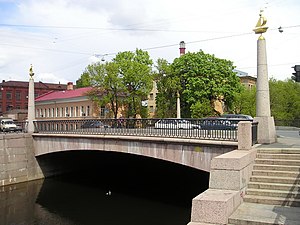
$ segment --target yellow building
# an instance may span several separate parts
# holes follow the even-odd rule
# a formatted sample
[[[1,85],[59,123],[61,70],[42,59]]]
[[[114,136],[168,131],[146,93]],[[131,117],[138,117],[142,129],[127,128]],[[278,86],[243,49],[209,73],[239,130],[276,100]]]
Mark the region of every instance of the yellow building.
[[[68,119],[97,118],[106,118],[109,110],[104,107],[98,107],[96,103],[92,102],[87,93],[92,90],[92,87],[88,87],[73,89],[73,83],[69,82],[66,90],[60,91],[52,91],[40,96],[35,99],[35,116],[37,120],[46,119]]]

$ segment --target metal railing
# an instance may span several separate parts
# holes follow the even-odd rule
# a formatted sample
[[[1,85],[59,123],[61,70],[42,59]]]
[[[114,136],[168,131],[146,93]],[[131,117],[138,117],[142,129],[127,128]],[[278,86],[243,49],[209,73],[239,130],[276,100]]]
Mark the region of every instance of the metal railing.
[[[218,140],[237,141],[237,125],[238,121],[232,121],[225,119],[99,119],[77,120],[71,120],[46,120],[34,121],[35,127],[35,132],[42,133],[82,134],[110,135],[123,136],[133,136],[156,137],[185,138],[195,139]]]
[[[258,130],[258,122],[254,121],[253,123],[252,121],[252,145],[253,145],[257,144]]]

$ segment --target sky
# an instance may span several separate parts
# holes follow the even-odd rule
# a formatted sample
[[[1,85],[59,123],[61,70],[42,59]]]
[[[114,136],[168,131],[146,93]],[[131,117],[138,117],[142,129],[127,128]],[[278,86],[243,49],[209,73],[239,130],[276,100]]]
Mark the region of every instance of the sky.
[[[264,35],[267,47],[268,77],[280,80],[289,79],[294,71],[291,67],[300,63],[300,0],[188,0],[182,1],[174,0],[10,0],[0,0],[0,80],[13,80],[28,81],[31,63],[35,74],[35,81],[54,83],[76,82],[88,65],[95,62],[111,61],[118,52],[133,51],[137,48],[147,51],[155,63],[158,58],[163,58],[172,63],[175,58],[179,57],[179,42],[183,40],[186,44],[186,52],[196,52],[202,50],[219,58],[232,61],[237,69],[247,73],[252,76],[256,76],[257,54],[257,41],[258,37],[253,30],[259,18],[259,12],[263,8],[269,29]],[[283,32],[279,32],[278,27],[282,27]]]

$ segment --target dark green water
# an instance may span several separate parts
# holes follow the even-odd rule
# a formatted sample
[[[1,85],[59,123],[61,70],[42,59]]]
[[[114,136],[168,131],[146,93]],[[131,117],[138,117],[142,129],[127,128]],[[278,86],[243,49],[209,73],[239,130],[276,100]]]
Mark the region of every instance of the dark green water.
[[[208,174],[186,167],[151,159],[125,158],[114,158],[114,163],[108,163],[104,160],[96,166],[86,167],[73,173],[67,174],[38,181],[24,183],[3,188],[0,193],[0,225],[45,225],[49,224],[62,225],[180,225],[186,225],[190,220],[192,198],[207,188]]]

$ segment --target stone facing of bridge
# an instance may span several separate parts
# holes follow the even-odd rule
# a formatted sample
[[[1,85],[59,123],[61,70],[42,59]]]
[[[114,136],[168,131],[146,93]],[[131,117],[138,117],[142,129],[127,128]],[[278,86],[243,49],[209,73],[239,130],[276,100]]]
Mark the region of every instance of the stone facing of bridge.
[[[210,170],[211,158],[236,149],[237,142],[219,141],[193,140],[189,139],[136,137],[130,136],[109,136],[89,135],[85,136],[79,135],[68,135],[62,134],[58,135],[34,134],[34,139],[31,134],[19,133],[17,134],[6,134],[0,135],[0,186],[3,186],[44,178],[45,174],[38,163],[36,157],[45,154],[73,150],[89,150],[112,151],[124,153],[135,154],[169,161],[189,166],[206,171]]]
[[[2,186],[24,182],[37,179],[40,179],[44,177],[35,157],[33,149],[33,139],[31,135],[23,133],[16,134],[6,134],[0,135],[0,186]]]
[[[219,141],[215,141],[169,138],[147,137],[125,136],[92,135],[64,134],[33,134],[34,140],[35,155],[38,156],[51,153],[66,151],[88,150],[103,151],[110,151],[138,155],[160,159],[192,167],[201,170],[210,171],[211,158],[233,150],[237,147],[237,142]]]

